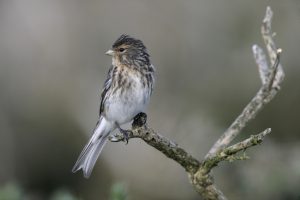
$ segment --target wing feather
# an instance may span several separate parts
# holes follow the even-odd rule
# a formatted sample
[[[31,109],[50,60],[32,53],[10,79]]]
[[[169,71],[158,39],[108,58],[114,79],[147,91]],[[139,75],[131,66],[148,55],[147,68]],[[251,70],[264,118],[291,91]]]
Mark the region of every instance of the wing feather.
[[[104,110],[104,107],[108,92],[110,89],[112,84],[113,72],[114,66],[112,65],[109,70],[107,76],[106,80],[104,84],[104,86],[101,93],[101,101],[100,106],[99,115],[100,117]]]

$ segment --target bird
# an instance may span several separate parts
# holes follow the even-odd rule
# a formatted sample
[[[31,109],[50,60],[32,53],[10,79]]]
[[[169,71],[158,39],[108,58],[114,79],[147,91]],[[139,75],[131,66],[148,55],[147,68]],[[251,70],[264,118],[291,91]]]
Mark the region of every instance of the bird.
[[[134,117],[140,113],[145,111],[149,102],[153,89],[155,81],[155,67],[151,64],[150,57],[146,47],[141,40],[137,39],[126,34],[122,34],[113,44],[111,49],[104,53],[112,57],[112,63],[109,69],[101,94],[99,117],[92,135],[80,154],[72,170],[73,174],[74,173],[82,169],[84,178],[89,178],[97,160],[105,144],[107,143],[109,135],[116,129],[117,129],[121,132],[128,143],[128,132],[120,127],[125,124],[133,120]]]

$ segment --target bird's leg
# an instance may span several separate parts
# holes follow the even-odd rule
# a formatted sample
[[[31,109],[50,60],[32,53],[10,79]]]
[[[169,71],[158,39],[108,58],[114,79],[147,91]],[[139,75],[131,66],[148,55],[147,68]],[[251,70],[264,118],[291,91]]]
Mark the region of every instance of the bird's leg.
[[[128,144],[130,130],[126,130],[122,129],[118,123],[116,123],[116,125],[119,130],[123,135],[124,137],[125,142],[126,140],[126,144]]]
[[[147,119],[147,115],[144,113],[142,112],[138,114],[134,117],[132,125],[132,129],[133,128],[141,127],[146,124]],[[129,134],[133,133],[132,132],[131,130],[126,130],[122,129],[118,123],[116,121],[116,126],[120,132],[122,135],[123,133],[123,137],[124,139],[122,140],[126,141],[126,144],[128,144],[129,138]],[[114,139],[110,140],[112,141],[116,140]],[[114,137],[116,137],[115,135]]]

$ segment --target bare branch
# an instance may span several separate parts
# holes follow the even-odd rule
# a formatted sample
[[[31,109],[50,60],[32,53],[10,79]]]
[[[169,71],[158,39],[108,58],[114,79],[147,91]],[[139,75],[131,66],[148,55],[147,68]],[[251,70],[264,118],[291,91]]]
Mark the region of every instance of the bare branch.
[[[268,84],[268,89],[271,90],[274,84],[274,81],[276,77],[276,75],[278,71],[280,59],[280,55],[282,51],[281,49],[277,49],[276,59],[274,65],[271,69],[271,73],[269,77],[270,80],[268,82],[269,86]],[[275,87],[277,87],[276,84]],[[278,86],[279,88],[279,85]]]
[[[262,82],[262,85],[266,84],[269,76],[269,71],[270,73],[268,62],[265,54],[262,48],[257,45],[253,45],[252,48],[253,53],[254,57],[255,60],[258,67],[259,74]]]
[[[192,176],[190,176],[191,183],[194,187],[195,189],[200,195],[203,199],[208,200],[227,200],[227,199],[220,189],[218,189],[213,183],[214,181],[212,176],[202,171],[198,171],[197,173]]]
[[[245,156],[236,156],[239,152],[244,151],[248,148],[259,144],[263,141],[264,137],[271,132],[270,128],[256,135],[253,135],[243,141],[228,147],[228,146],[232,141],[251,120],[255,118],[256,114],[268,103],[275,97],[280,88],[280,84],[284,78],[284,73],[280,64],[280,57],[281,49],[276,49],[273,37],[274,35],[271,29],[271,22],[273,14],[269,6],[267,8],[265,18],[264,17],[262,28],[262,34],[270,60],[269,65],[264,52],[258,45],[253,45],[252,49],[262,83],[261,87],[257,93],[231,125],[210,149],[202,163],[189,154],[175,143],[162,136],[146,125],[146,114],[142,113],[137,116],[133,121],[132,128],[128,133],[128,139],[135,138],[141,138],[147,143],[163,153],[168,157],[180,164],[187,172],[191,182],[195,189],[204,200],[225,200],[227,199],[223,193],[217,188],[210,171],[222,161],[241,160],[248,158]],[[117,133],[116,135],[109,137],[110,141],[115,142],[123,141],[126,139],[123,134]]]
[[[252,48],[255,60],[258,66],[260,75],[263,85],[254,97],[244,109],[242,112],[211,148],[205,158],[210,158],[216,155],[216,153],[227,146],[241,131],[251,120],[255,118],[256,114],[262,109],[265,104],[272,100],[277,93],[279,88],[279,85],[282,81],[284,77],[284,73],[280,64],[280,57],[281,49],[276,49],[271,28],[272,12],[269,6],[268,8],[267,6],[266,15],[263,21],[262,29],[262,33],[268,52],[270,59],[271,66],[267,65],[266,57],[262,49],[258,45],[254,45]]]
[[[272,32],[271,24],[273,16],[273,13],[270,7],[267,7],[266,12],[261,29],[261,33],[269,56],[270,61],[270,65],[269,70],[275,72],[274,75],[275,77],[273,81],[270,80],[271,87],[278,88],[279,90],[280,86],[280,84],[283,80],[285,75],[282,67],[280,63],[279,62],[276,66],[276,61],[282,51],[281,49],[277,49],[273,38],[276,34]],[[275,71],[274,68],[279,68]]]
[[[206,168],[207,172],[211,172],[210,171],[213,167],[217,166],[219,162],[226,160],[230,160],[228,161],[234,160],[243,160],[244,157],[240,158],[242,157],[230,157],[241,151],[245,151],[247,148],[260,144],[263,140],[265,136],[271,132],[271,129],[269,128],[256,135],[252,135],[247,139],[243,140],[245,141],[239,142],[237,143],[224,149],[223,149],[214,156],[210,158],[205,160],[201,165],[202,166],[205,168]]]
[[[198,171],[194,174],[189,175],[191,182],[197,191],[204,199],[209,200],[225,200],[227,199],[223,193],[214,185],[213,177],[210,174],[212,168],[217,166],[219,162],[226,160],[238,160],[245,157],[244,156],[240,157],[237,157],[234,155],[241,151],[245,151],[248,148],[260,144],[263,140],[265,136],[271,132],[270,128],[258,134],[250,136],[250,138],[226,148],[217,153],[214,157],[204,160],[201,164]]]
[[[146,121],[146,114],[140,113],[138,117],[135,118],[132,126],[132,130],[128,132],[128,138],[140,138],[144,140],[148,144],[165,154],[168,157],[172,159],[178,163],[183,167],[184,167],[187,172],[192,173],[196,172],[200,166],[200,162],[188,153],[182,148],[178,146],[175,142],[173,142],[167,138],[157,133],[152,129],[147,126]],[[124,141],[124,135],[118,132],[116,135],[109,137],[110,141],[115,142]]]

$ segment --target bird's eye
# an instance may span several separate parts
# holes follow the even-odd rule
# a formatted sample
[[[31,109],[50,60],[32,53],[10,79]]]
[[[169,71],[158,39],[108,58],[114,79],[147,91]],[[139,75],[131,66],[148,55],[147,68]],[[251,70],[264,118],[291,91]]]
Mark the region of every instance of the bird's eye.
[[[124,52],[126,50],[124,48],[120,48],[119,50],[120,52]]]

